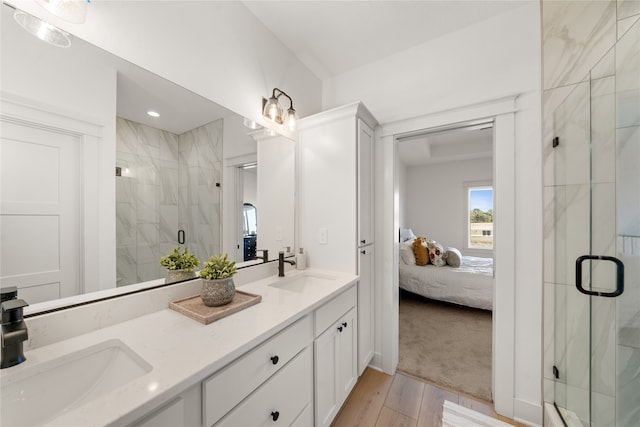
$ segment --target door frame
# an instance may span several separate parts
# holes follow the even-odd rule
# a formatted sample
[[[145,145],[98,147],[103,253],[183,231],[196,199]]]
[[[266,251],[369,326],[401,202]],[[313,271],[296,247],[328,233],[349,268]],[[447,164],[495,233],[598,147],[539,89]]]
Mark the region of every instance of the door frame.
[[[81,178],[80,193],[80,208],[79,251],[80,255],[79,266],[79,295],[115,286],[115,191],[111,208],[105,212],[103,197],[110,200],[105,193],[105,180],[101,178],[101,147],[103,127],[95,118],[84,118],[85,114],[63,111],[57,107],[2,91],[0,121],[70,135],[78,138],[80,142],[80,174]],[[111,228],[113,231],[113,239],[104,239],[103,234]],[[113,211],[113,224],[111,224],[107,213]],[[39,307],[52,305],[57,303],[41,303]],[[113,178],[113,189],[115,189],[115,178]],[[113,259],[112,268],[109,261]]]
[[[376,201],[376,241],[380,243],[375,259],[376,313],[377,344],[373,364],[389,374],[394,374],[398,363],[399,341],[399,298],[398,279],[399,245],[398,241],[399,215],[397,153],[397,136],[406,133],[478,120],[492,119],[494,124],[494,206],[500,217],[496,224],[494,248],[494,288],[492,385],[495,411],[512,419],[514,413],[515,397],[515,240],[515,130],[516,95],[480,104],[382,125],[376,132],[375,170],[382,171],[376,175],[377,196]]]

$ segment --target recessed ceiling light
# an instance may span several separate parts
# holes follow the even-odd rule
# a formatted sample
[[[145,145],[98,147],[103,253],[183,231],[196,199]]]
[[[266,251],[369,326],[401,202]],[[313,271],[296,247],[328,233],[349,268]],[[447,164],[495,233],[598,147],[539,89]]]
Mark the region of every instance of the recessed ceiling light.
[[[148,113],[147,114],[152,117],[160,117],[160,114],[158,112],[151,110],[146,112]]]

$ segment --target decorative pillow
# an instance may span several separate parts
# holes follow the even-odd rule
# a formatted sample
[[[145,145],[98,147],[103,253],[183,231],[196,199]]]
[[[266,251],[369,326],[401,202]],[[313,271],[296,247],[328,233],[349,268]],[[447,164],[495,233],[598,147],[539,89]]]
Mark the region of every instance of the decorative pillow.
[[[401,229],[400,238],[400,242],[404,242],[415,239],[416,237],[412,230],[410,229]]]
[[[412,246],[414,254],[416,261],[416,265],[423,266],[429,263],[429,252],[427,248],[427,241],[425,237],[417,237],[414,241]]]
[[[427,242],[428,251],[431,263],[436,266],[439,267],[446,265],[445,255],[445,251],[442,245],[432,240]]]
[[[458,249],[449,247],[448,249],[447,247],[445,258],[446,256],[446,263],[452,267],[458,268],[460,265],[462,257],[461,253]]]
[[[416,259],[413,250],[413,239],[408,241],[400,244],[400,258],[402,263],[409,265],[416,265]]]

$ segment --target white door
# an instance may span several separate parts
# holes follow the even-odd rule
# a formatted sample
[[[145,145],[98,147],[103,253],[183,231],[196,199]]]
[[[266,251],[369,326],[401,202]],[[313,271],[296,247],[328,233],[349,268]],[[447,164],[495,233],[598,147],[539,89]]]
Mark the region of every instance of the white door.
[[[80,210],[81,168],[80,157],[81,149],[79,137],[48,130],[3,121],[0,151],[0,230],[1,234],[0,255],[0,282],[2,286],[18,286],[19,296],[31,304],[78,294],[80,290],[80,235],[81,217]]]

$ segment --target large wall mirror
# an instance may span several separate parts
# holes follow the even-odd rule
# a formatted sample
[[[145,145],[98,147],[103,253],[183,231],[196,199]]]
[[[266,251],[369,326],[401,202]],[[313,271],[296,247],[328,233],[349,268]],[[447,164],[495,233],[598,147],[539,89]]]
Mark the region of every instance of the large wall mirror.
[[[75,37],[69,49],[53,47],[28,34],[13,20],[14,8],[2,4],[1,65],[2,114],[1,143],[0,278],[2,286],[18,286],[20,296],[31,304],[27,312],[32,313],[163,283],[167,272],[158,261],[177,247],[187,247],[203,262],[210,256],[224,251],[242,267],[263,262],[265,250],[273,260],[280,251],[294,251],[295,142],[280,135],[264,131],[227,109]],[[159,112],[159,118],[148,115],[149,111]]]

